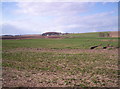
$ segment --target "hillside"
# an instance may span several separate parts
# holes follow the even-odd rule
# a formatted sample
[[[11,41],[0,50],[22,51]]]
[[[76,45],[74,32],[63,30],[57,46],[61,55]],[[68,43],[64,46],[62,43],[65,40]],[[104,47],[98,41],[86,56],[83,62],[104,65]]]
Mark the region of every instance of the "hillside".
[[[35,35],[30,34],[32,35],[14,35],[16,36],[10,35],[4,35],[3,34],[2,39],[33,39],[46,38],[77,38],[75,37],[79,38],[80,36],[80,38],[89,37],[95,38],[104,37],[120,37],[118,34],[117,30],[116,32],[98,32],[84,33],[70,33],[66,34],[62,33],[62,35],[58,35],[48,36],[42,36],[41,34],[37,35],[39,34]]]

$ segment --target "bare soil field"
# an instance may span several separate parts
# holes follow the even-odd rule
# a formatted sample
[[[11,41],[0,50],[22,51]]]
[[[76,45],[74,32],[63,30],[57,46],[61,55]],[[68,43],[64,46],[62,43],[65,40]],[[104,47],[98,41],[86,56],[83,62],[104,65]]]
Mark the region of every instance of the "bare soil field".
[[[109,32],[110,37],[120,37],[120,31],[112,31],[114,32]]]
[[[2,39],[5,40],[11,40],[20,39],[18,40],[23,39],[35,39],[48,38],[52,38],[55,39],[53,38],[57,39],[61,39],[66,37],[58,36],[47,36],[35,35],[31,35],[25,36],[27,35],[23,35],[21,36],[3,36]]]

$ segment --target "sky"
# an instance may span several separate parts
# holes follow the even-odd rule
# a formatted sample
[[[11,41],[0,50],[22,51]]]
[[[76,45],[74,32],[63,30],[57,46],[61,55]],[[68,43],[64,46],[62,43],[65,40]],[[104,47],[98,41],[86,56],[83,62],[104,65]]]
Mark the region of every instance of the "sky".
[[[80,33],[93,32],[112,31],[117,31],[118,29],[118,2],[20,2],[16,1],[18,2],[1,2],[2,6],[2,22],[0,22],[0,27],[2,27],[2,35],[14,35],[33,34],[41,34],[45,32],[53,32],[72,33]]]

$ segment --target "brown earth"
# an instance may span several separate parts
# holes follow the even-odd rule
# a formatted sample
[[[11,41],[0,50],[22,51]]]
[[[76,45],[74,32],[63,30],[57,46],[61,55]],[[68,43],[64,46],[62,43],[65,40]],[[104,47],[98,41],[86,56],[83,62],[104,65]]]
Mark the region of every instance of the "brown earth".
[[[46,38],[50,38],[61,39],[66,37],[56,36],[47,36],[35,35],[26,35],[28,36],[24,35],[22,36],[3,36],[2,39],[5,40],[11,40],[20,39],[18,40],[23,39],[33,39]]]
[[[106,49],[92,49],[94,50],[88,49],[55,49],[41,48],[15,48],[17,49],[12,49],[11,51],[11,49],[4,52],[20,52],[18,51],[26,52],[24,51],[29,52],[49,52],[62,53],[72,54],[81,53],[105,53],[114,54],[118,53],[118,49],[117,48],[115,49],[110,50]]]
[[[112,37],[120,37],[120,31],[111,31],[113,32],[109,32],[109,36]]]

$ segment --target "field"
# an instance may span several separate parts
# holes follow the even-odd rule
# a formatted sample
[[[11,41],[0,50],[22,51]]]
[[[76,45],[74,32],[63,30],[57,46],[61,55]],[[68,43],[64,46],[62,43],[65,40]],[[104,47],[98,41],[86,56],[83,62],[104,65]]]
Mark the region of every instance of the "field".
[[[7,40],[3,40],[2,43],[2,53],[3,81],[3,86],[6,87],[66,87],[70,86],[72,87],[76,86],[85,87],[118,87],[118,50],[120,46],[118,44],[118,38],[103,37],[99,38],[98,33],[82,33],[80,34],[71,34],[65,35],[60,38],[52,38],[30,39],[25,39]],[[92,47],[97,45],[98,47],[94,49],[89,49]],[[107,46],[109,43],[110,47],[107,47]],[[103,49],[103,47],[106,47],[108,48]]]

